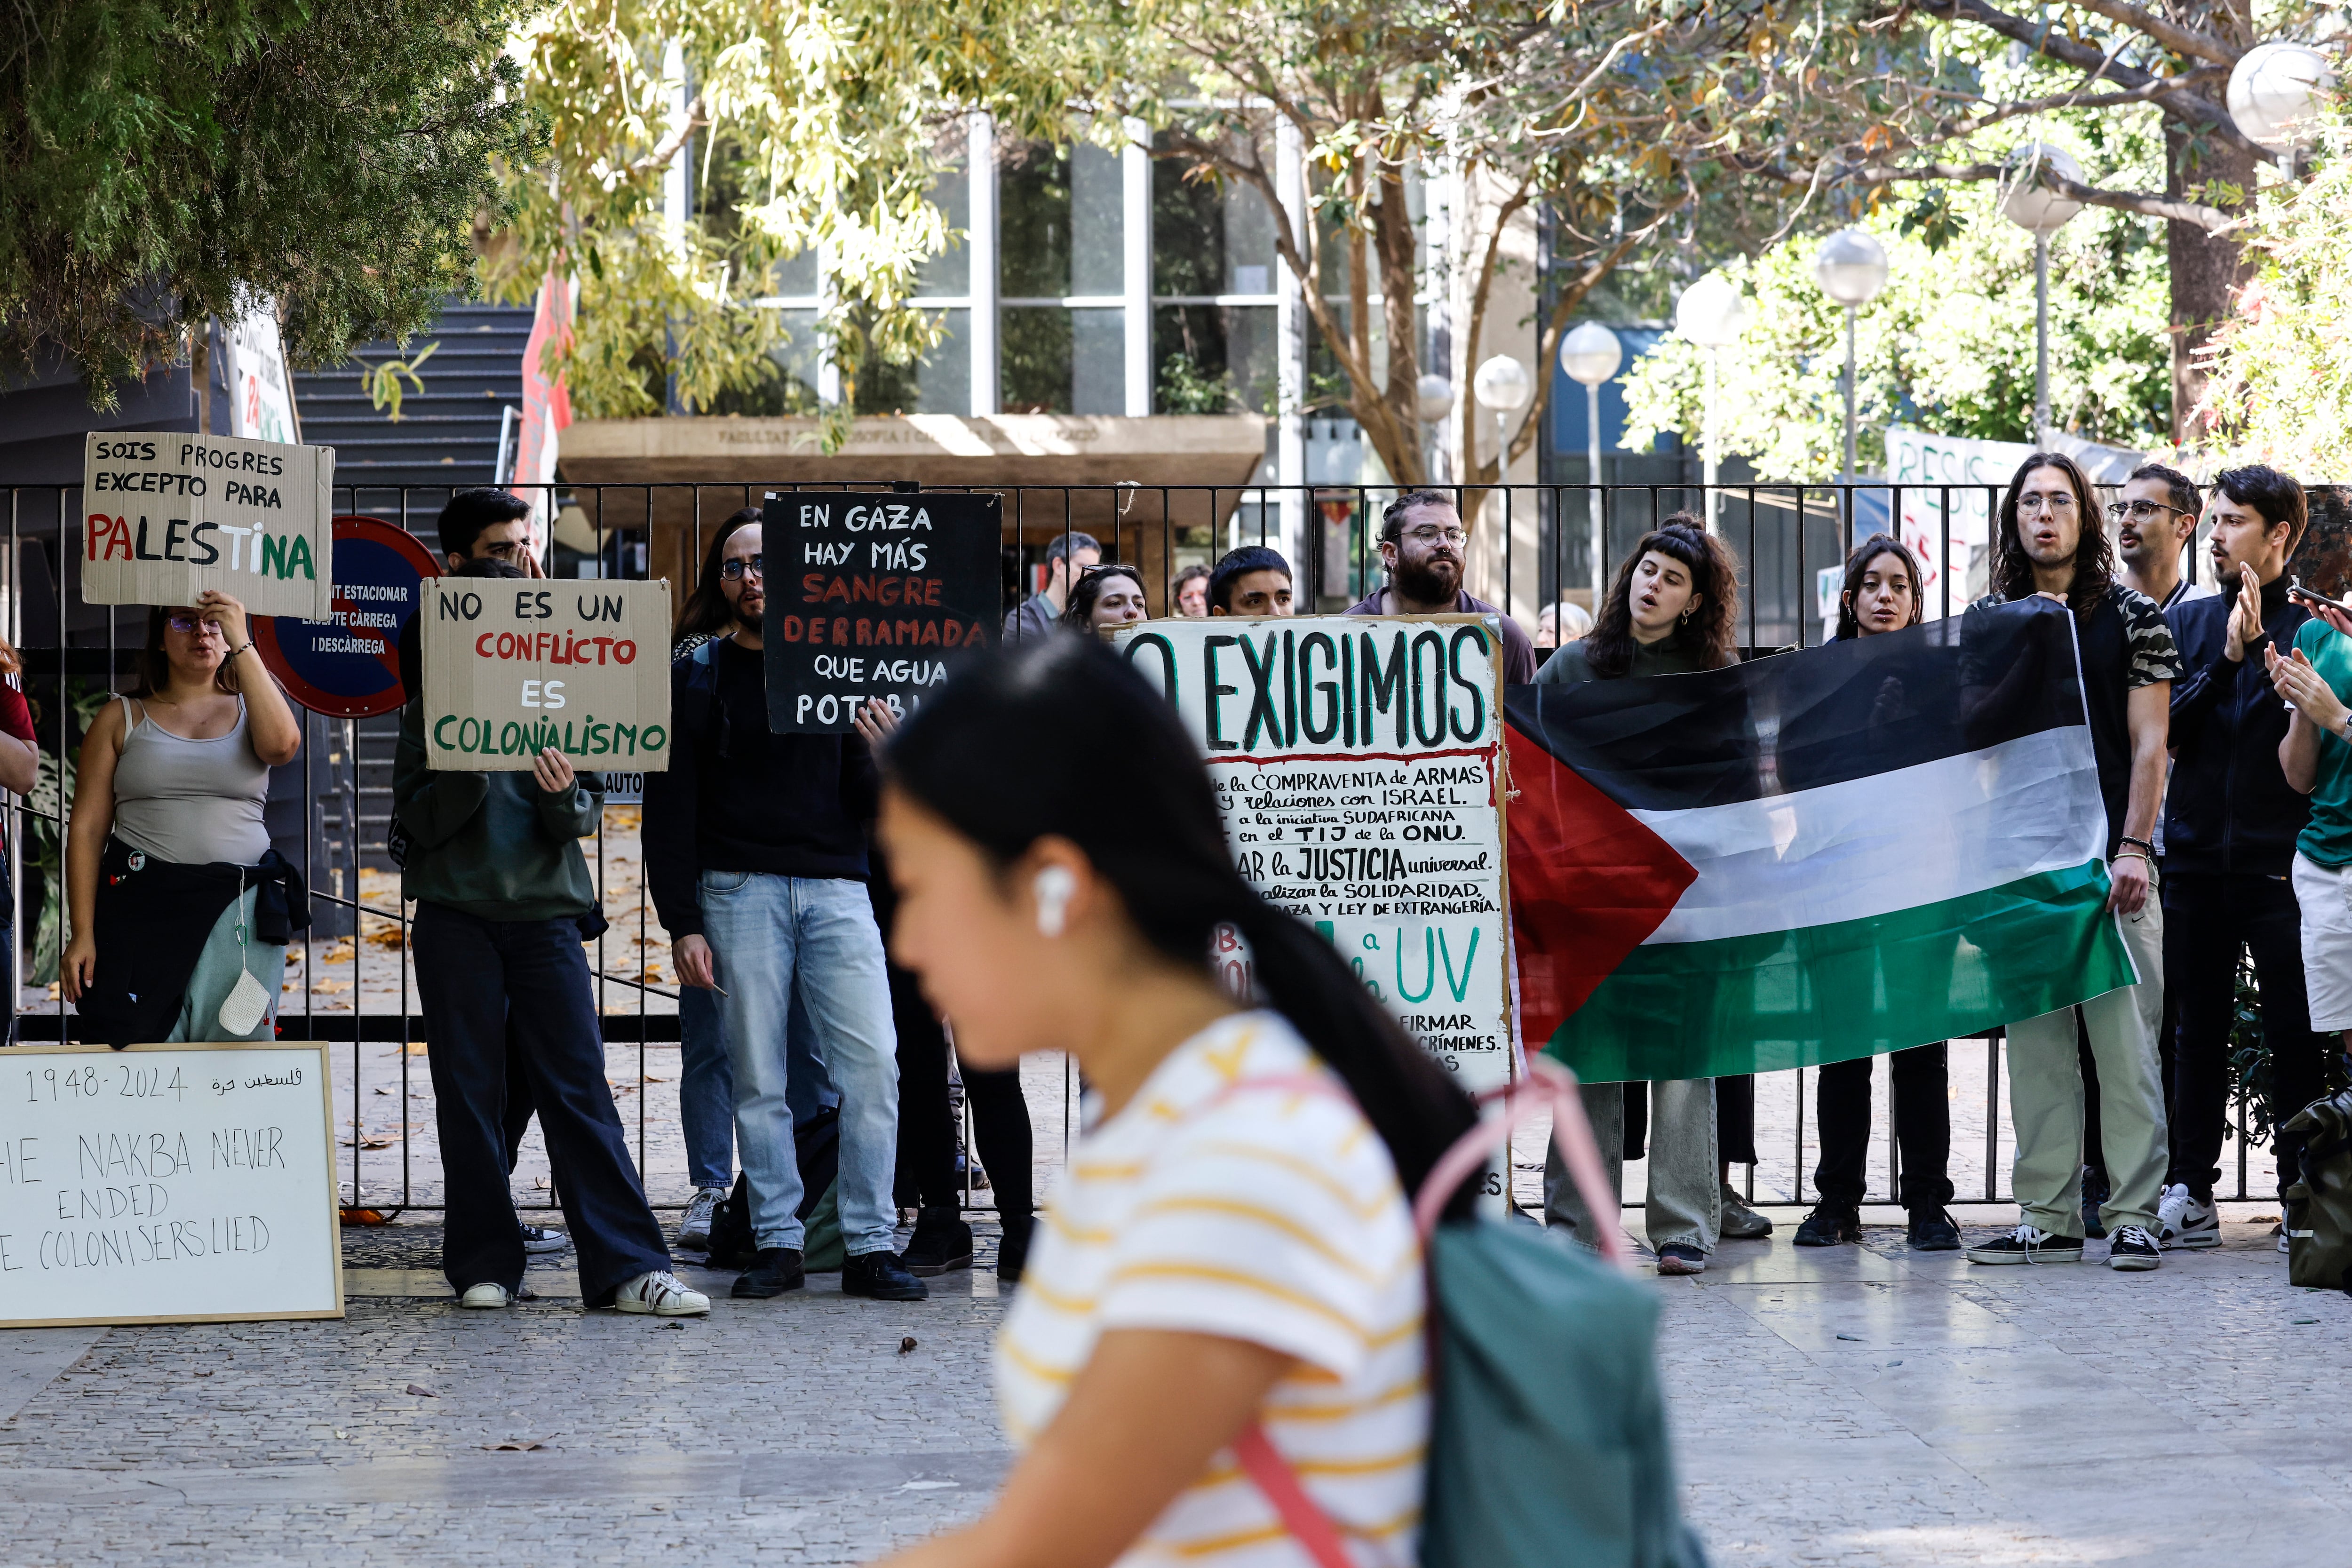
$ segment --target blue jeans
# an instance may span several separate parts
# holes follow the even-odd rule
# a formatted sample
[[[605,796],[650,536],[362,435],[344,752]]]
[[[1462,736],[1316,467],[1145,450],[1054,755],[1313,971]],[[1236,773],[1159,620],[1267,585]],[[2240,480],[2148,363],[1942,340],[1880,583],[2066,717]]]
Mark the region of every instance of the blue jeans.
[[[718,995],[710,991],[687,985],[679,994],[681,1048],[678,1108],[693,1186],[725,1190],[730,1185],[734,1168],[733,1085]],[[803,997],[806,981],[795,985],[788,1037],[788,1101],[795,1124],[840,1101],[815,1047],[815,1031],[808,1023]]]
[[[846,879],[791,878],[773,874],[704,871],[698,896],[721,988],[720,1011],[734,1089],[737,1141],[750,1191],[756,1246],[800,1249],[805,1230],[796,1213],[803,1194],[793,1139],[789,1047],[795,1033],[804,1033],[842,1100],[837,1207],[849,1256],[894,1250],[898,1082],[895,1041],[881,939],[863,884]]]

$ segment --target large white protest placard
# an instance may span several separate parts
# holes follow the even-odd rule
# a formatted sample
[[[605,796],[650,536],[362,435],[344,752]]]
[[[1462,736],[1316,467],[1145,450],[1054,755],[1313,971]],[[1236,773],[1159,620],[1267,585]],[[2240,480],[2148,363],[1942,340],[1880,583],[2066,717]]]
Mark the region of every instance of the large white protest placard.
[[[1498,625],[1495,616],[1454,616],[1414,618],[1347,616],[1151,621],[1120,635],[1118,647],[1150,682],[1173,698],[1184,724],[1204,752],[1239,869],[1272,902],[1316,927],[1412,1034],[1474,1091],[1509,1081],[1512,1068]]]
[[[341,1317],[344,1306],[325,1045],[280,1043],[132,1047],[121,1052],[85,1046],[25,1047],[7,1052],[0,1068],[0,1326]]]
[[[85,447],[82,595],[88,604],[185,605],[209,589],[228,593],[255,614],[326,620],[332,615],[332,448],[268,441],[160,432],[90,432]]]
[[[540,749],[554,745],[582,770],[667,771],[670,733],[670,597],[668,582],[443,577],[426,584],[420,620],[425,704],[424,740],[430,767],[441,770],[528,771]]]

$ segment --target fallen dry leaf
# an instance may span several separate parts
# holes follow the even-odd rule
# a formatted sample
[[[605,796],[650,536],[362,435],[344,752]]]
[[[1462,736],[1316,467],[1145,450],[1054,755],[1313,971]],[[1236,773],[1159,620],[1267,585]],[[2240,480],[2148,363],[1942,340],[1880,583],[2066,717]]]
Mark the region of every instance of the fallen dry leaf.
[[[918,1348],[918,1340],[912,1336],[905,1336],[899,1344],[898,1353],[902,1354],[909,1353]]]
[[[487,1451],[530,1451],[544,1449],[547,1445],[537,1441],[526,1440],[522,1441],[509,1441],[484,1446]]]
[[[417,1384],[412,1383],[406,1386],[405,1392],[410,1394],[425,1397],[438,1398],[437,1391]]]

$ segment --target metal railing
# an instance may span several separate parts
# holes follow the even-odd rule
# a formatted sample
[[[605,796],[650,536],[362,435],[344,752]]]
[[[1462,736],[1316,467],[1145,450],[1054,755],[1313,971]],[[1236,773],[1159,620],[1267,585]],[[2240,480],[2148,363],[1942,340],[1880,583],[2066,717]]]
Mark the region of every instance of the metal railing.
[[[1927,520],[1938,569],[1927,613],[1954,614],[1981,589],[1981,558],[1972,553],[1998,498],[1985,486],[1647,485],[1460,487],[1475,571],[1531,628],[1538,609],[1605,581],[1642,532],[1676,510],[1707,515],[1740,560],[1747,646],[1762,652],[1820,643],[1824,606],[1815,575],[1891,515]],[[309,717],[301,755],[273,784],[300,798],[299,832],[272,831],[309,880],[320,915],[280,1007],[280,1035],[349,1045],[348,1075],[337,1071],[344,1200],[353,1207],[438,1209],[416,1157],[413,1057],[422,1050],[409,938],[413,908],[400,900],[383,852],[394,722]],[[8,492],[6,561],[0,565],[0,624],[20,651],[44,753],[42,792],[6,803],[15,931],[9,963],[17,998],[45,928],[62,937],[63,848],[70,799],[64,780],[89,704],[130,684],[144,616],[79,603],[79,487],[41,487]],[[1106,557],[1141,564],[1165,614],[1181,565],[1245,542],[1293,546],[1301,611],[1338,608],[1379,584],[1379,509],[1397,492],[1373,487],[1070,486],[953,487],[1003,495],[1007,590],[1024,585],[1032,560],[1054,536],[1081,531],[1099,539]],[[612,802],[595,837],[595,883],[612,926],[592,947],[598,1009],[608,1049],[634,1047],[634,1083],[614,1083],[616,1098],[634,1094],[636,1152],[649,1194],[674,1203],[685,1178],[649,1121],[648,1085],[677,1082],[650,1070],[677,1042],[677,994],[647,893],[630,804]],[[574,512],[593,536],[594,549],[553,551],[557,575],[671,575],[683,600],[718,521],[773,489],[865,490],[894,488],[882,483],[556,485],[550,512]],[[1811,1072],[1800,1070],[1760,1079],[1759,1102],[1790,1131],[1745,1176],[1750,1200],[1768,1205],[1808,1202]],[[1959,1117],[1953,1149],[1959,1202],[2000,1202],[2007,1196],[2000,1039],[1983,1043],[1982,1171],[1959,1178]],[[426,539],[448,488],[338,486],[337,511],[383,517]],[[73,1038],[74,1020],[59,1003],[37,999],[15,1019],[19,1039]],[[1076,1088],[1065,1068],[1059,1108],[1035,1107],[1039,1147],[1068,1143]],[[1885,1117],[1884,1187],[1874,1161],[1871,1203],[1892,1202],[1900,1164],[1891,1117]],[[2246,1107],[2240,1101],[2234,1130],[2238,1200],[2250,1197]],[[396,1096],[397,1128],[368,1129],[371,1099]],[[57,906],[47,928],[26,893],[36,860],[41,900]],[[1953,1042],[1956,1078],[1966,1052]]]

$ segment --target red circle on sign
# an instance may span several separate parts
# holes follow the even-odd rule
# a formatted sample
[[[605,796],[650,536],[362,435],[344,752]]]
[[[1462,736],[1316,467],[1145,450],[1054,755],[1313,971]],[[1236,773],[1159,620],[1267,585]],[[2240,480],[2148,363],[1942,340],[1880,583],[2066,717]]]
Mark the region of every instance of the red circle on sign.
[[[253,616],[253,637],[266,666],[295,700],[312,712],[337,718],[368,718],[397,710],[408,697],[399,675],[399,625],[420,606],[422,583],[443,574],[442,563],[422,542],[396,524],[371,516],[345,515],[332,518],[335,622],[310,622],[290,617]]]

